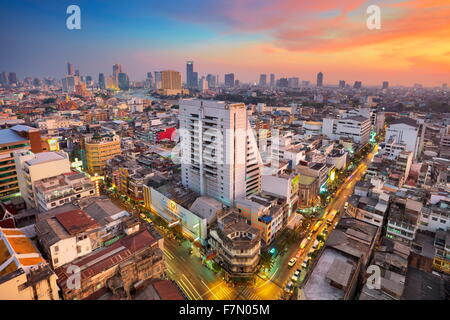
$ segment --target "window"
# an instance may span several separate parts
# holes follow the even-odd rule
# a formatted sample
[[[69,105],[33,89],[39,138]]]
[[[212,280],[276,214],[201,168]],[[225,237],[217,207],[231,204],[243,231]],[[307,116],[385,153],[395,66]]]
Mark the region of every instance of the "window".
[[[77,246],[77,252],[78,254],[81,253],[81,247],[79,246]]]
[[[53,260],[53,264],[55,265],[58,264],[59,261],[58,258],[54,258]]]
[[[54,249],[55,252],[59,252],[59,246],[55,246]]]

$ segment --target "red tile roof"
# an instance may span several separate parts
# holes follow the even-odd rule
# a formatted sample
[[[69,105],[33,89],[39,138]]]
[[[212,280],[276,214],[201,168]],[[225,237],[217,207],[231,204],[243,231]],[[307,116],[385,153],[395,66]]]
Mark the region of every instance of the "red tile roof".
[[[172,281],[168,280],[158,280],[154,282],[153,281],[153,286],[157,292],[160,297],[161,300],[185,300],[185,299],[180,291],[180,290]]]

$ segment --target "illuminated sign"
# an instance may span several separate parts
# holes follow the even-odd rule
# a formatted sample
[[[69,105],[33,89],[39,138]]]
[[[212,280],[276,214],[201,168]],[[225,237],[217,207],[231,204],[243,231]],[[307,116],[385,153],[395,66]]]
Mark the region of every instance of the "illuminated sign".
[[[172,200],[171,199],[168,203],[168,207],[171,211],[175,213],[177,210],[176,211],[177,207],[177,204]]]

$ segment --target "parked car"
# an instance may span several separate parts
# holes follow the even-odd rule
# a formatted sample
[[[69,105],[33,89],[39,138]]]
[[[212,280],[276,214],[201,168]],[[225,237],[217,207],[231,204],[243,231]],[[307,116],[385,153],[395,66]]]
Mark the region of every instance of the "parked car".
[[[284,289],[285,292],[289,294],[293,293],[293,284],[292,282],[288,282]]]
[[[300,277],[301,271],[300,269],[297,269],[292,276],[291,279],[294,283],[298,281],[299,277]]]
[[[302,262],[301,267],[303,268],[307,268],[309,264],[310,258],[307,258]]]
[[[297,260],[297,258],[292,258],[288,263],[288,267],[290,268],[294,266],[296,264]]]

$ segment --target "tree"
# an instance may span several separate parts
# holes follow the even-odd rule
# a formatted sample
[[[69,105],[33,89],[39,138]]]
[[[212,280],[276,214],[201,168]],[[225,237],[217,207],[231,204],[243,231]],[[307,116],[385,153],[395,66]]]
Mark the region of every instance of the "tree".
[[[261,252],[259,266],[262,269],[266,269],[271,270],[271,269],[273,266],[273,261],[272,256],[269,252],[265,251],[262,254]]]

